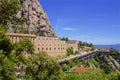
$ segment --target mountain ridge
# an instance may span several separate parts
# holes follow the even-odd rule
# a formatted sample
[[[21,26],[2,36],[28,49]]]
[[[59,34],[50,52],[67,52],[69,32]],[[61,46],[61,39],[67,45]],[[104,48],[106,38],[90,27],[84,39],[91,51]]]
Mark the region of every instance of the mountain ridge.
[[[120,51],[120,43],[116,44],[112,44],[108,45],[93,45],[97,48],[114,48]]]

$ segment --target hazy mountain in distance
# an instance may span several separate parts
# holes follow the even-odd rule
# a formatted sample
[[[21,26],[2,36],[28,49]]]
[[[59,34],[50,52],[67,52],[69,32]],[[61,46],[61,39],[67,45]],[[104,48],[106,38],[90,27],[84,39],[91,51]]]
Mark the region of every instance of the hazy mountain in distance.
[[[111,45],[93,45],[97,48],[114,48],[120,51],[120,44],[115,44]]]

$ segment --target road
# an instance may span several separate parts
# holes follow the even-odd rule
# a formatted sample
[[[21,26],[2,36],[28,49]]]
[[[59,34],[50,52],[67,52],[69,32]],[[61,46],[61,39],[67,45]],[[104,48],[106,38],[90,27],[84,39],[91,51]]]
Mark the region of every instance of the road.
[[[90,54],[98,51],[99,50],[93,50],[95,51],[84,52],[76,55],[72,55],[68,57],[63,59],[59,59],[58,61],[59,63],[63,62],[76,58],[86,56]]]

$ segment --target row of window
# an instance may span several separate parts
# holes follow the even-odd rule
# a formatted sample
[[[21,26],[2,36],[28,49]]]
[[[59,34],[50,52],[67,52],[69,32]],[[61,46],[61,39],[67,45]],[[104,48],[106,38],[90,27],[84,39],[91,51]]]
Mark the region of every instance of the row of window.
[[[53,44],[41,44],[41,46],[52,46]],[[57,45],[55,43],[54,46],[66,46],[64,45],[57,44],[59,45]],[[40,44],[37,45],[40,46]]]
[[[42,50],[42,51],[46,50],[44,51],[50,50],[51,52],[52,48],[40,48],[42,49],[38,48],[38,51]],[[65,48],[53,48],[53,50],[65,50]]]
[[[67,42],[65,43],[72,44],[76,44],[76,42]]]
[[[55,38],[37,38],[40,40],[58,40],[59,42],[59,39]]]
[[[10,37],[12,41],[13,43],[13,41],[17,41],[25,37]],[[30,39],[34,41],[34,38],[28,38]]]

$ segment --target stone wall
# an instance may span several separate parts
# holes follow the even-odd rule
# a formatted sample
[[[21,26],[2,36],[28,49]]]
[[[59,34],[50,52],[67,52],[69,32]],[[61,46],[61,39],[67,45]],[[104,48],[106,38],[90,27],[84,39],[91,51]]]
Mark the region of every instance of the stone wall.
[[[32,43],[33,42],[35,49],[35,53],[39,53],[40,51],[44,51],[48,53],[48,55],[53,56],[64,54],[66,53],[66,49],[70,47],[74,47],[73,48],[74,51],[78,51],[78,41],[72,40],[70,40],[66,42],[67,41],[62,41],[58,38],[50,37],[42,37],[29,34],[25,34],[11,33],[7,33],[8,36],[10,36],[10,40],[13,42],[14,42],[18,41],[24,37],[26,37],[30,39],[31,39]]]

